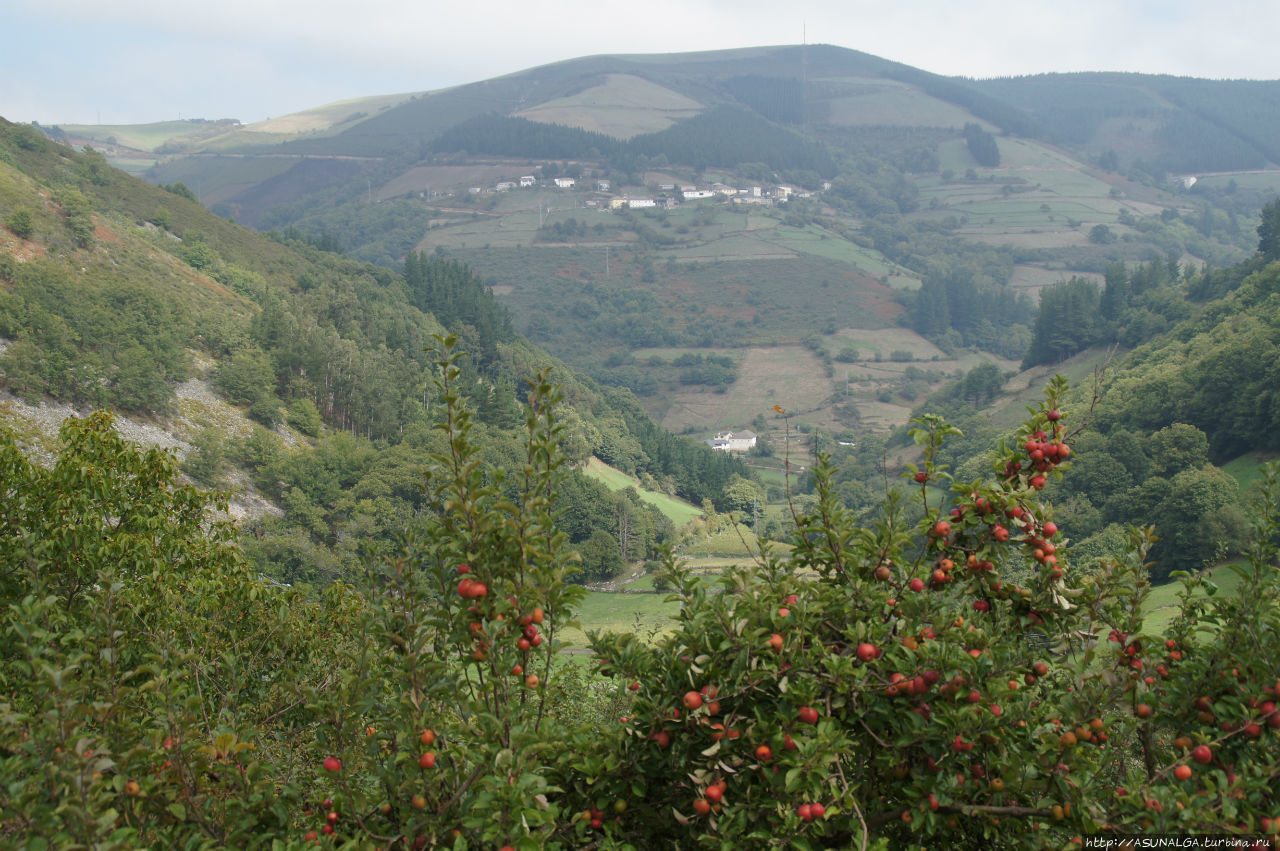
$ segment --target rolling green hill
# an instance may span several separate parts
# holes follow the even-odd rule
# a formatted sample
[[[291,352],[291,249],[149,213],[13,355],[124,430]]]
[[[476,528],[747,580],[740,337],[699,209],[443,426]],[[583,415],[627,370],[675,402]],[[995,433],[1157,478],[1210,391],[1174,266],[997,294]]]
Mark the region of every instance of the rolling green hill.
[[[207,206],[242,223],[304,239],[398,271],[411,251],[439,254],[469,263],[511,311],[517,329],[596,380],[631,388],[668,427],[705,434],[755,421],[790,391],[812,424],[830,430],[890,428],[967,357],[1007,363],[1025,356],[1039,292],[1072,276],[1100,283],[1109,264],[1171,259],[1190,267],[1231,265],[1252,252],[1257,211],[1280,187],[1271,145],[1275,84],[1197,81],[1136,74],[1057,75],[982,81],[942,77],[868,54],[825,44],[662,55],[584,57],[439,91],[338,103],[250,127],[74,128],[86,139],[115,138],[154,152],[160,142],[172,151],[149,173],[152,181],[190,186]],[[734,359],[737,382],[707,382],[649,351],[674,347]],[[922,337],[933,350],[908,378],[875,364],[917,348]],[[858,334],[899,330],[893,342],[859,349]],[[687,202],[682,186],[743,192]],[[501,192],[498,184],[533,175],[536,186]],[[629,199],[657,199],[659,207],[628,209]],[[771,196],[780,184],[792,190],[788,201]],[[556,187],[553,178],[573,178],[572,188]],[[1194,185],[1169,177],[1196,174]]]
[[[47,452],[61,419],[92,408],[111,407],[130,438],[174,448],[191,480],[230,491],[246,532],[244,548],[262,571],[291,583],[324,583],[360,569],[360,547],[391,541],[424,509],[420,473],[443,438],[430,422],[446,392],[469,399],[483,451],[495,458],[510,458],[524,421],[517,404],[531,375],[548,368],[562,389],[563,450],[577,468],[597,454],[630,475],[654,477],[688,502],[719,501],[730,478],[747,472],[736,460],[658,429],[627,393],[580,377],[515,332],[507,312],[468,267],[456,261],[415,255],[402,275],[285,237],[270,240],[209,213],[182,184],[161,189],[111,168],[101,155],[53,143],[33,128],[0,122],[0,423],[15,430],[30,452]],[[649,503],[610,491],[574,468],[561,495],[564,526],[583,553],[583,574],[597,577],[653,555],[674,530],[671,521]],[[465,370],[450,387],[439,385],[439,335],[457,335]]]

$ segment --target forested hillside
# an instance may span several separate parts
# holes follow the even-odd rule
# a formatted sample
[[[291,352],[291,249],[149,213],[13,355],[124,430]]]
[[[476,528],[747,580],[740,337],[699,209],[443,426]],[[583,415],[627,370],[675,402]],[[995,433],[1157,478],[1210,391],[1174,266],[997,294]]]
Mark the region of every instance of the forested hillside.
[[[474,403],[479,443],[492,458],[510,457],[527,375],[556,362],[515,333],[507,312],[469,268],[454,261],[410,253],[402,273],[358,262],[292,237],[267,240],[206,212],[183,185],[157,189],[108,167],[100,155],[51,143],[31,127],[0,126],[0,342],[0,377],[5,391],[31,404],[45,400],[81,408],[106,407],[175,429],[186,474],[204,486],[254,490],[276,508],[248,519],[244,549],[260,570],[286,581],[326,583],[355,569],[361,547],[395,538],[425,509],[419,471],[439,442],[429,423],[438,401],[431,385],[434,339],[452,332],[468,355],[463,394]],[[559,365],[556,375],[565,388],[563,450],[575,465],[594,455],[694,503],[719,502],[731,476],[744,472],[735,460],[661,432],[622,391],[600,389]],[[631,493],[614,494],[576,472],[562,497],[572,541],[587,553],[583,577],[606,577],[628,562],[650,557],[674,532],[669,521]],[[206,384],[217,396],[217,404],[192,401]],[[29,423],[21,427],[30,440],[39,440]],[[618,537],[622,517],[630,532]]]

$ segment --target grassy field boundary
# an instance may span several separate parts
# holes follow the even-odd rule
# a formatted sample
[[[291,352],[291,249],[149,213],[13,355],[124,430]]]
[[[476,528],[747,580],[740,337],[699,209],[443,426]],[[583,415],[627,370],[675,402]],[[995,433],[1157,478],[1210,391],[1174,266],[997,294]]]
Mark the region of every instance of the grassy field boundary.
[[[619,491],[631,486],[636,489],[641,499],[657,508],[679,528],[693,519],[702,515],[701,509],[687,502],[665,494],[644,489],[637,479],[607,464],[595,457],[591,457],[583,469],[586,475],[602,483],[611,490]]]

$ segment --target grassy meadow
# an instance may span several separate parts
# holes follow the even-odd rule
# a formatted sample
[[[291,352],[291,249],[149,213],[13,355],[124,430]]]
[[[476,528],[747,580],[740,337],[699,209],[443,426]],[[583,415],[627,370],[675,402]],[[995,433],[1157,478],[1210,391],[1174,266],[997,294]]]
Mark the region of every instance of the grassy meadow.
[[[642,500],[656,507],[679,528],[693,519],[702,515],[701,509],[677,498],[662,493],[644,489],[637,479],[604,463],[595,457],[590,457],[584,471],[588,476],[601,482],[614,491],[622,490],[628,487],[634,487]]]
[[[608,74],[604,83],[583,90],[575,94],[550,100],[515,114],[534,121],[577,127],[624,139],[640,134],[658,132],[679,121],[702,112],[706,108],[699,102],[644,78],[629,74]]]

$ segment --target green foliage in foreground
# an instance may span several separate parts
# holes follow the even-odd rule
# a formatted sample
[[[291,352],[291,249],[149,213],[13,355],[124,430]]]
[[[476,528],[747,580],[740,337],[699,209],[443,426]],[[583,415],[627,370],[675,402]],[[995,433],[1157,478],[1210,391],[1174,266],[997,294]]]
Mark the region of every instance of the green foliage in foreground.
[[[982,480],[957,482],[936,459],[950,426],[926,416],[915,433],[926,463],[909,474],[923,501],[910,522],[893,496],[870,526],[857,526],[832,493],[827,466],[819,465],[814,509],[798,519],[793,555],[704,581],[667,565],[681,608],[673,630],[649,643],[632,634],[594,638],[595,668],[555,663],[559,637],[582,602],[554,501],[563,477],[557,392],[541,374],[532,381],[522,453],[495,467],[478,455],[455,356],[447,351],[436,364],[443,439],[428,468],[426,510],[394,551],[367,554],[368,575],[357,587],[334,583],[319,601],[261,581],[247,568],[226,527],[209,520],[201,494],[179,485],[171,457],[136,452],[114,435],[106,414],[68,423],[54,467],[36,468],[0,437],[0,599],[6,615],[0,659],[0,837],[8,847],[301,847],[316,839],[355,848],[601,848],[1062,847],[1082,835],[1169,832],[1275,833],[1280,753],[1280,579],[1277,575],[1277,470],[1269,470],[1236,596],[1205,595],[1190,578],[1178,614],[1160,635],[1143,627],[1146,535],[1134,529],[1127,554],[1079,577],[1038,493],[1063,467],[1060,380]],[[943,516],[936,491],[950,486],[957,508]]]

